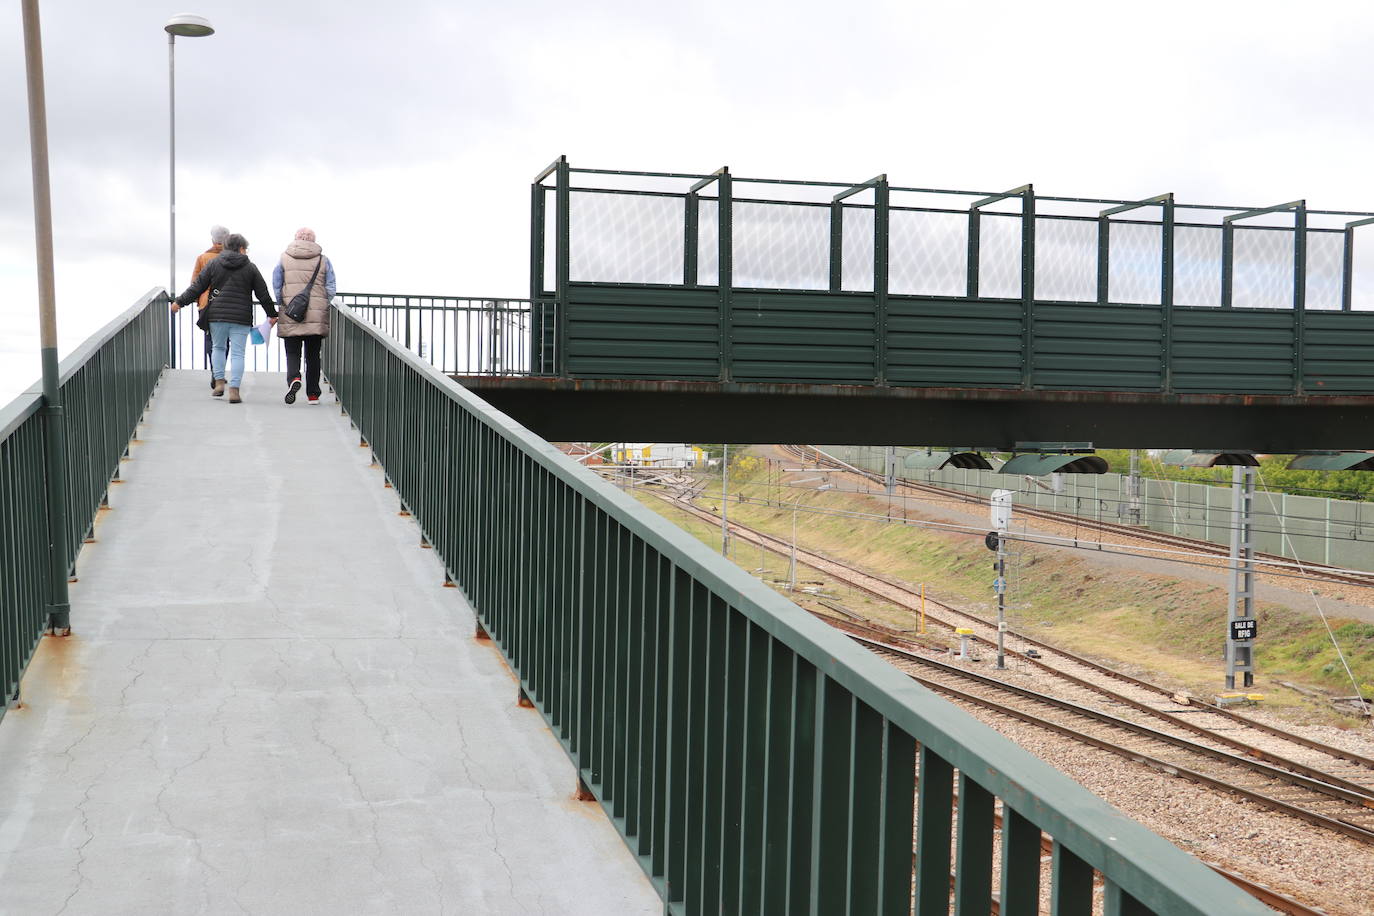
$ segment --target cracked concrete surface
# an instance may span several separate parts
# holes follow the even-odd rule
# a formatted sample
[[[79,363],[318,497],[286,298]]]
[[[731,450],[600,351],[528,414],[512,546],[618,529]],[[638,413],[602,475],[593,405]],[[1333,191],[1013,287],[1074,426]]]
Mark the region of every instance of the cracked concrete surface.
[[[70,640],[44,639],[23,682],[23,704],[0,721],[0,914],[662,913],[662,904],[599,805],[572,801],[575,771],[537,712],[516,706],[516,684],[490,642],[474,641],[471,612],[421,540],[328,393],[320,406],[282,404],[282,376],[249,373],[241,406],[209,398],[204,373],[169,372],[163,380],[94,542],[79,556]]]

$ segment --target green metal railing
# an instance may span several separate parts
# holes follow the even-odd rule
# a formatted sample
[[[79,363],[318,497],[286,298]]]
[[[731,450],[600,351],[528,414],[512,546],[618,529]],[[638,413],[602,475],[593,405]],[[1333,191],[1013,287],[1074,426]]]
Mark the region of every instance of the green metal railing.
[[[55,545],[63,554],[63,565],[70,570],[106,496],[111,479],[118,479],[119,465],[166,361],[169,348],[166,295],[153,290],[60,363],[60,388],[67,448],[66,479],[69,520],[67,543]],[[41,389],[35,385],[0,410],[0,684],[7,702],[16,698],[19,681],[45,626],[51,584],[46,574],[49,560],[49,510],[44,493],[50,462],[44,439],[44,408]]]
[[[336,299],[447,374],[462,375],[525,376],[551,375],[555,364],[554,303],[523,299],[364,293],[339,293]]]
[[[945,914],[952,894],[959,913],[987,912],[995,894],[1007,915],[1037,913],[1042,883],[1042,834],[1054,841],[1047,887],[1058,915],[1093,913],[1095,874],[1103,878],[1098,904],[1104,913],[1259,914],[1268,911],[1205,866],[793,605],[444,376],[344,306],[334,314],[327,366],[336,393],[430,543],[517,675],[522,693],[539,709],[673,913],[910,913]]]

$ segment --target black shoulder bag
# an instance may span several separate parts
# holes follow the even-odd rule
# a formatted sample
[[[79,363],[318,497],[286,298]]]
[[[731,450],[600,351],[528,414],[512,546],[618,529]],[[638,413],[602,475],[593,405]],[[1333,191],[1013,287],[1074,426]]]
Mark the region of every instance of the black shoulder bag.
[[[299,323],[304,320],[308,311],[310,296],[315,281],[323,261],[323,254],[321,254],[316,266],[309,280],[303,289],[293,296],[284,309],[284,313],[291,321]]]

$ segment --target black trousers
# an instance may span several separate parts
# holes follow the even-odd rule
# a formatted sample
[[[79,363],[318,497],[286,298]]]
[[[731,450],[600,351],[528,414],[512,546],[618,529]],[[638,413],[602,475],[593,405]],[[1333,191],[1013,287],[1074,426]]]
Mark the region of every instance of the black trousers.
[[[304,380],[307,397],[319,397],[321,393],[320,381],[321,371],[321,357],[322,335],[305,335],[281,338],[285,346],[287,359],[287,382],[301,377],[301,358],[304,349],[305,371]]]

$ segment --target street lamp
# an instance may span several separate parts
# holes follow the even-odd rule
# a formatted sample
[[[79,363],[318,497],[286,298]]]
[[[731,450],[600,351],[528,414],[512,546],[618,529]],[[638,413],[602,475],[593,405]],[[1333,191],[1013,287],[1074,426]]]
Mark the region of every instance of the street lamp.
[[[792,502],[792,533],[789,572],[789,591],[795,592],[796,588],[797,513],[800,499],[805,495],[805,490],[798,493]],[[822,477],[814,477],[792,482],[792,486],[817,481],[823,479]],[[833,489],[834,485],[828,483],[816,488],[815,492]]]
[[[169,141],[170,159],[169,174],[170,182],[169,209],[170,239],[168,296],[176,295],[175,194],[175,71],[174,58],[175,38],[179,35],[183,37],[204,37],[214,34],[214,29],[208,20],[203,17],[191,14],[179,14],[168,20],[164,27],[168,35],[169,49]],[[177,347],[175,331],[176,326],[173,322],[171,339],[172,355],[172,365],[175,366],[175,355]]]

